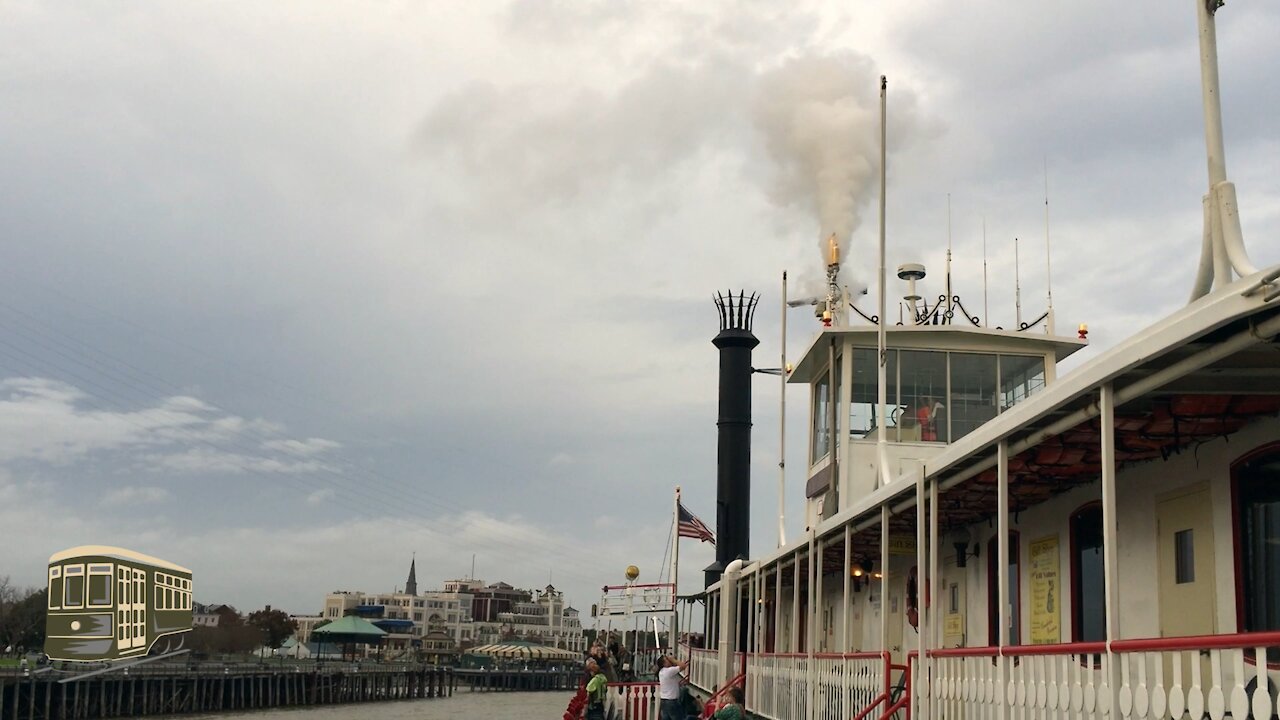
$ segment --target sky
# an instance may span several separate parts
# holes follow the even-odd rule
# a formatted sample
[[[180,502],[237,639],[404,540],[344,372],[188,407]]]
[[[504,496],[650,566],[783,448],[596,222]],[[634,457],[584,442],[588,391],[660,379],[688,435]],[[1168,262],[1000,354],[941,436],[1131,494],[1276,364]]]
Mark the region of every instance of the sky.
[[[0,3],[0,533],[0,574],[21,585],[42,585],[48,556],[76,544],[119,545],[191,567],[197,601],[315,613],[330,590],[395,591],[415,556],[420,589],[472,575],[528,588],[554,584],[583,612],[634,563],[644,583],[666,578],[674,487],[681,486],[687,508],[715,525],[716,290],[759,291],[757,367],[779,364],[781,271],[803,292],[822,275],[819,238],[842,232],[844,283],[862,288],[876,273],[878,75],[888,76],[887,264],[925,263],[924,295],[937,295],[949,236],[955,286],[969,310],[1007,327],[1014,323],[1014,238],[1025,318],[1043,312],[1047,289],[1045,189],[1048,184],[1053,301],[1061,333],[1088,322],[1092,346],[1071,360],[1074,366],[1186,303],[1197,263],[1206,178],[1195,7],[1188,2],[957,3],[583,2],[13,2]],[[1238,189],[1245,240],[1258,265],[1280,263],[1279,5],[1237,0],[1218,13],[1227,170]],[[777,545],[778,382],[757,376],[751,507],[753,555]],[[787,532],[800,533],[807,395],[788,391]],[[711,545],[681,542],[681,592],[700,587]],[[817,327],[804,308],[787,316],[793,356]],[[831,203],[811,173],[846,184]]]

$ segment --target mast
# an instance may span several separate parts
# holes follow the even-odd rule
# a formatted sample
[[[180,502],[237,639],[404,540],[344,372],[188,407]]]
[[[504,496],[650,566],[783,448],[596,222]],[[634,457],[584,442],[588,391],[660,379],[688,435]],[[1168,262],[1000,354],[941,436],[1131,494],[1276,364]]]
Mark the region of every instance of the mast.
[[[984,215],[982,219],[983,239],[983,289],[984,297],[983,316],[984,324],[989,327],[988,289],[987,260],[987,243],[985,217]]]
[[[1018,250],[1018,238],[1015,237],[1015,299],[1016,321],[1017,329],[1022,329],[1020,294],[1020,266]]]
[[[786,412],[786,387],[788,375],[786,357],[788,293],[787,273],[784,269],[782,276],[781,334],[780,392],[779,459],[778,544],[779,548],[786,544],[785,535],[785,483],[786,479],[785,462],[786,447],[785,442]]]
[[[952,248],[952,226],[951,203],[951,195],[947,192],[947,220],[948,240],[946,260],[945,279],[947,300],[946,303],[947,310],[946,319],[953,317],[952,285],[951,278]]]
[[[1047,155],[1044,159],[1044,184],[1045,230],[1046,264],[1047,307],[1046,318],[1046,334],[1054,335],[1054,314],[1051,283],[1051,251],[1049,225],[1049,204],[1047,162]]]
[[[677,636],[678,604],[678,554],[680,533],[679,514],[681,491],[680,486],[676,486],[675,491],[673,513],[672,561],[671,576],[673,598],[672,615],[670,630],[670,647],[673,652],[677,652],[678,634]],[[656,633],[656,616],[655,618],[655,635]]]
[[[885,261],[886,203],[886,151],[887,77],[882,75],[880,79],[880,111],[881,118],[879,224],[879,235],[878,256],[879,260],[878,299],[878,354],[879,358],[878,377],[878,412],[877,455],[882,487],[890,482],[887,447],[887,394],[886,279]]]

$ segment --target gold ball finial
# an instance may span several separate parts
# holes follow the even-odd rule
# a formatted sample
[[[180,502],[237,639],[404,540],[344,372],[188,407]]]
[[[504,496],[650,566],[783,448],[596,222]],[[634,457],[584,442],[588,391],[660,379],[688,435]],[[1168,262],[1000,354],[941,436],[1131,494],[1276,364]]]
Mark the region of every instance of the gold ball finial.
[[[629,565],[626,569],[625,574],[627,581],[635,581],[638,577],[640,572],[638,567],[634,565]]]

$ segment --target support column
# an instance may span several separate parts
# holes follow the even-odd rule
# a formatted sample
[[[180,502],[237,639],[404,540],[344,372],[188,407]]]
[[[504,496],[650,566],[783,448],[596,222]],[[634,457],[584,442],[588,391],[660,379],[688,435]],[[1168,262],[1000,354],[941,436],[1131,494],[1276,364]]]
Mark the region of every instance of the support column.
[[[816,627],[816,591],[819,581],[815,573],[815,565],[819,568],[817,572],[820,576],[820,563],[815,556],[815,549],[821,546],[816,541],[815,532],[811,527],[809,538],[809,550],[807,559],[808,581],[806,589],[807,602],[805,651],[807,655],[806,668],[806,689],[807,693],[806,716],[809,720],[816,720],[816,688],[815,667]]]
[[[925,666],[929,646],[926,602],[928,583],[926,548],[926,498],[924,472],[921,466],[916,477],[915,489],[916,507],[916,592],[917,614],[917,653],[918,667],[922,670]],[[912,684],[912,707],[917,709],[919,717],[929,718],[923,684]],[[920,677],[925,678],[929,676],[921,671]]]
[[[773,609],[774,611],[773,634],[773,651],[776,653],[782,651],[781,621],[782,617],[781,604],[782,581],[783,567],[782,560],[780,557],[775,568],[775,581]]]
[[[800,552],[797,548],[793,561],[793,595],[792,618],[790,630],[790,639],[789,652],[795,653],[799,652],[799,631],[800,625],[799,608],[800,596],[799,592],[800,574]]]
[[[819,539],[816,543],[816,555],[810,564],[813,583],[812,600],[810,604],[811,626],[813,642],[811,644],[813,652],[826,652],[826,634],[823,625],[824,593],[823,568],[826,544],[824,540]]]
[[[1102,696],[1112,709],[1116,708],[1116,692],[1118,688],[1115,659],[1110,650],[1110,643],[1120,637],[1118,611],[1117,524],[1114,411],[1115,407],[1114,389],[1110,383],[1100,388],[1101,454],[1101,474],[1103,521],[1103,542],[1105,609],[1107,652],[1104,673],[1104,682],[1108,684]]]
[[[846,523],[844,527],[842,575],[843,579],[842,602],[842,636],[839,645],[840,652],[847,653],[851,651],[850,644],[850,609],[851,573],[851,525]]]
[[[890,585],[889,558],[889,526],[890,512],[887,504],[881,504],[881,527],[880,566],[882,575],[879,590],[880,614],[880,649],[891,651],[888,640],[889,636],[889,606],[888,589]]]
[[[1009,644],[1009,622],[1010,618],[1008,583],[1009,547],[1008,451],[1007,441],[1002,439],[998,442],[997,542],[997,582],[999,603],[997,620],[999,624],[997,636],[1001,654],[998,659],[997,716],[998,720],[1004,720],[1009,717],[1009,703],[1007,694],[1008,670],[1006,659],[1003,655],[1003,648]]]

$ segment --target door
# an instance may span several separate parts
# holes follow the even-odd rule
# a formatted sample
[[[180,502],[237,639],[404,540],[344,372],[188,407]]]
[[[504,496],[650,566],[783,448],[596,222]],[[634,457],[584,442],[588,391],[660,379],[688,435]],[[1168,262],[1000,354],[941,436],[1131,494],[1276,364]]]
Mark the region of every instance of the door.
[[[132,648],[146,647],[146,630],[148,598],[146,591],[146,570],[133,569],[133,598]]]
[[[1157,503],[1158,599],[1161,637],[1171,637],[1214,634],[1215,630],[1216,604],[1211,497],[1207,486],[1202,484],[1162,497]],[[1183,652],[1176,655],[1184,685],[1191,684],[1192,664],[1199,653]],[[1210,677],[1210,660],[1207,654],[1199,657],[1201,679]],[[1166,653],[1163,660],[1166,677],[1173,677],[1174,656]]]
[[[1158,594],[1161,636],[1168,637],[1214,634],[1216,609],[1211,493],[1206,485],[1198,485],[1193,488],[1163,497],[1157,504]]]
[[[129,567],[117,566],[116,573],[117,581],[116,637],[118,650],[123,651],[129,649],[132,645],[133,612],[132,571]]]

